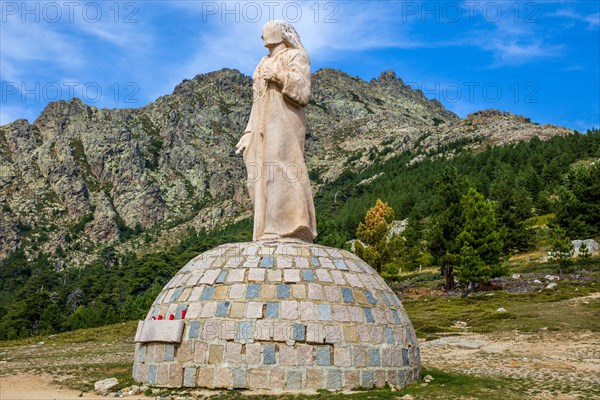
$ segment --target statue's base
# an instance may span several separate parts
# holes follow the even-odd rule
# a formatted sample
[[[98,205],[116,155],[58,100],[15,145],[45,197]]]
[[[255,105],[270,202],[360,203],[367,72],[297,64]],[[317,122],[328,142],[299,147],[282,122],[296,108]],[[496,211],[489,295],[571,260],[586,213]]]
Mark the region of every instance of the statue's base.
[[[278,391],[293,391],[313,389],[348,390],[392,385],[403,386],[420,378],[420,355],[412,325],[398,298],[374,269],[354,255],[346,251],[302,242],[265,241],[223,245],[197,256],[178,272],[158,296],[146,319],[140,322],[137,331],[133,377],[139,382],[158,387],[195,387],[221,389],[268,389]]]

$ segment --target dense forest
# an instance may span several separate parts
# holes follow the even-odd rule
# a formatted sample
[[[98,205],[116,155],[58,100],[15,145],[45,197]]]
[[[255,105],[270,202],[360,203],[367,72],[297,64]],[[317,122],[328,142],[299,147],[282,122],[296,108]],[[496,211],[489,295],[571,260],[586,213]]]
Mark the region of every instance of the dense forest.
[[[550,215],[549,222],[571,239],[600,238],[600,132],[594,130],[544,141],[535,139],[504,147],[488,147],[480,151],[462,151],[468,143],[458,142],[415,163],[416,153],[403,153],[359,171],[348,169],[335,181],[325,183],[315,196],[319,231],[318,244],[344,248],[349,240],[356,238],[357,229],[365,214],[380,198],[392,208],[396,219],[409,219],[402,246],[383,272],[384,277],[392,279],[399,267],[409,270],[424,264],[443,267],[456,237],[457,219],[464,218],[465,198],[475,204],[489,204],[488,212],[493,214],[494,226],[502,237],[501,252],[503,257],[532,249],[536,244],[534,231],[528,223],[533,217]],[[0,264],[0,339],[9,339],[102,325],[142,318],[165,283],[194,256],[221,243],[251,240],[251,220],[245,220],[214,231],[189,232],[176,246],[167,250],[145,255],[117,254],[110,245],[105,248],[98,261],[83,268],[55,268],[48,255],[42,253],[33,261],[28,261],[22,252],[16,252]],[[319,177],[314,170],[310,177]]]

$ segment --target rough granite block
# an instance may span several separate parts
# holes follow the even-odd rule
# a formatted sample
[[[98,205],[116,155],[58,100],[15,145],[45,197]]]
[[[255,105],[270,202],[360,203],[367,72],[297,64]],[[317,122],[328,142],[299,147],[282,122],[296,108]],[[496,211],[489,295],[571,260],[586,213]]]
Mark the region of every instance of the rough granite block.
[[[296,370],[287,370],[286,377],[286,388],[289,389],[294,390],[301,389],[302,387],[302,371]]]
[[[156,384],[157,370],[157,365],[153,364],[152,364],[148,366],[147,381],[148,384],[152,385]]]
[[[306,380],[305,387],[311,389],[321,389],[323,386],[324,372],[324,368],[306,368]]]
[[[244,368],[234,368],[232,372],[233,372],[233,378],[232,387],[235,389],[248,388],[247,370]]]
[[[354,298],[353,294],[352,289],[343,287],[344,288],[341,288],[342,297],[344,301],[344,302],[349,303],[354,302]]]
[[[334,360],[333,365],[341,367],[348,367],[352,366],[352,361],[351,348],[348,346],[340,347],[342,346],[334,346]]]
[[[285,301],[285,300],[281,302],[281,318],[283,319],[294,320],[298,318],[298,302],[296,301]]]
[[[374,323],[375,321],[372,314],[372,310],[369,308],[364,308],[363,311],[364,309],[365,318],[368,323]]]
[[[360,382],[360,386],[364,388],[370,389],[374,387],[374,371],[361,371]]]
[[[265,275],[266,271],[263,269],[250,269],[248,273],[248,281],[261,282],[265,280]]]
[[[377,303],[377,302],[372,293],[370,290],[365,290],[364,293],[366,297],[369,304],[373,304],[373,305]]]
[[[306,338],[306,327],[304,324],[294,323],[293,328],[293,339],[296,341],[304,341]]]
[[[327,300],[333,303],[334,302],[339,302],[341,299],[340,293],[339,289],[335,286],[325,286],[324,289]]]
[[[342,383],[341,374],[341,370],[337,369],[331,369],[327,371],[326,380],[326,387],[328,390],[332,390],[336,391],[341,389]]]
[[[285,299],[289,298],[290,288],[291,287],[287,284],[280,284],[278,285],[277,286],[277,297],[280,299]]]
[[[260,285],[258,284],[248,284],[247,286],[246,293],[245,297],[249,299],[253,299],[258,297],[260,289]]]
[[[262,318],[263,314],[263,303],[261,302],[251,302],[253,301],[249,302],[248,303],[246,311],[246,318],[254,318],[258,319]]]
[[[265,256],[261,258],[260,267],[263,268],[273,268],[274,266],[274,257],[272,256]]]
[[[242,321],[237,323],[237,332],[236,339],[240,342],[245,342],[252,341],[254,332],[253,333],[254,324],[250,321]]]
[[[220,365],[223,359],[224,347],[223,345],[212,344],[209,348],[208,361],[209,364],[216,364]]]
[[[278,365],[283,366],[297,366],[296,355],[296,350],[293,346],[281,345],[279,348],[279,361]]]
[[[267,369],[265,368],[253,368],[248,370],[248,385],[249,389],[253,390],[260,389],[268,389],[269,387]]]
[[[340,259],[334,259],[333,262],[334,265],[337,269],[342,270],[348,270],[348,268],[344,260]]]
[[[369,358],[369,365],[373,367],[377,366],[381,366],[381,362],[380,353],[379,349],[370,349],[368,350]]]
[[[232,376],[232,372],[230,368],[216,367],[214,374],[214,388],[219,389],[227,389],[231,387],[233,378]]]
[[[303,271],[302,269],[302,279],[306,281],[313,281],[314,279],[314,274],[313,270],[308,269],[304,269]]]
[[[323,296],[322,285],[321,285],[317,283],[310,282],[309,284],[308,282],[308,298],[312,300],[323,300]]]
[[[176,288],[171,296],[169,301],[172,303],[176,302],[179,297],[183,291],[183,288]]]
[[[200,300],[205,301],[211,300],[213,298],[215,290],[215,287],[205,287],[200,298]]]
[[[266,365],[271,365],[276,364],[276,348],[274,344],[267,344],[269,345],[264,345],[262,349],[263,355],[263,363]]]
[[[331,364],[331,350],[330,346],[317,346],[315,350],[316,361],[316,365],[321,366],[330,366]]]
[[[404,366],[408,366],[409,364],[408,349],[404,348],[400,351],[402,351],[402,365]]]
[[[225,281],[226,276],[227,278],[228,271],[222,271],[216,279],[215,283],[224,283]]]
[[[300,319],[304,321],[313,321],[315,320],[315,316],[314,303],[312,302],[307,301],[304,301],[300,302]]]
[[[231,303],[228,301],[221,301],[217,303],[215,316],[218,317],[225,317],[228,315]]]
[[[265,317],[268,319],[275,319],[279,318],[279,303],[271,302],[272,303],[267,303],[265,309]]]
[[[253,365],[261,363],[261,343],[249,343],[244,345],[245,347],[245,355],[247,365]]]
[[[195,387],[196,385],[196,377],[197,369],[194,367],[187,367],[184,369],[183,380],[183,386],[186,387]]]
[[[317,310],[318,320],[323,321],[330,321],[332,320],[331,311],[331,306],[328,304],[318,304],[317,306]]]
[[[229,272],[229,273],[227,277],[227,282],[230,283],[244,282],[244,278],[246,270],[247,269],[234,269]]]
[[[300,270],[296,269],[287,269],[285,270],[284,271],[284,282],[299,282],[300,280]]]

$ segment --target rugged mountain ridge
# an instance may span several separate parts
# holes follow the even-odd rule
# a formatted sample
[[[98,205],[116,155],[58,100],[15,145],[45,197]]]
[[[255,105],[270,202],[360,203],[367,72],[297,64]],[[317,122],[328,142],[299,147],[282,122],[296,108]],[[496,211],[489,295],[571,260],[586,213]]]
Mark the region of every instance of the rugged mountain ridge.
[[[78,99],[50,103],[32,125],[22,119],[0,128],[0,260],[22,247],[28,255],[41,251],[58,254],[65,265],[80,265],[93,258],[96,251],[107,246],[139,250],[178,239],[182,230],[208,228],[250,215],[251,205],[245,189],[245,171],[241,157],[234,155],[234,146],[246,125],[252,100],[251,79],[236,70],[224,69],[183,81],[173,92],[144,107],[133,109],[100,109],[86,105]],[[543,139],[571,133],[568,129],[550,125],[540,126],[523,117],[494,110],[481,111],[462,119],[447,110],[436,100],[428,100],[420,91],[412,89],[390,71],[383,72],[378,79],[368,82],[336,70],[322,69],[312,75],[312,100],[307,108],[308,125],[306,155],[315,190],[348,168],[360,168],[406,150],[417,151],[416,162],[454,142],[463,141],[471,147],[506,144],[535,137]]]

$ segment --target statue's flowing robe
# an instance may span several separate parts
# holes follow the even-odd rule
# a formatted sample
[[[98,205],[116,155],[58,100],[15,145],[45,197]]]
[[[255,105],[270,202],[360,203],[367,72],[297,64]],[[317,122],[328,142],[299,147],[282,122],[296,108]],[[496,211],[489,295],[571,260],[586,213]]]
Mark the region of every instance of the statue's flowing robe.
[[[287,48],[272,57],[264,56],[253,74],[253,103],[246,132],[250,135],[250,143],[242,154],[248,171],[248,189],[254,208],[254,223],[253,240],[259,240],[283,238],[295,238],[310,242],[317,236],[314,203],[304,155],[306,120],[304,108],[308,103],[310,96],[310,68],[309,59],[305,51],[291,48]],[[264,67],[270,63],[279,72],[284,82],[276,83],[262,79]]]

